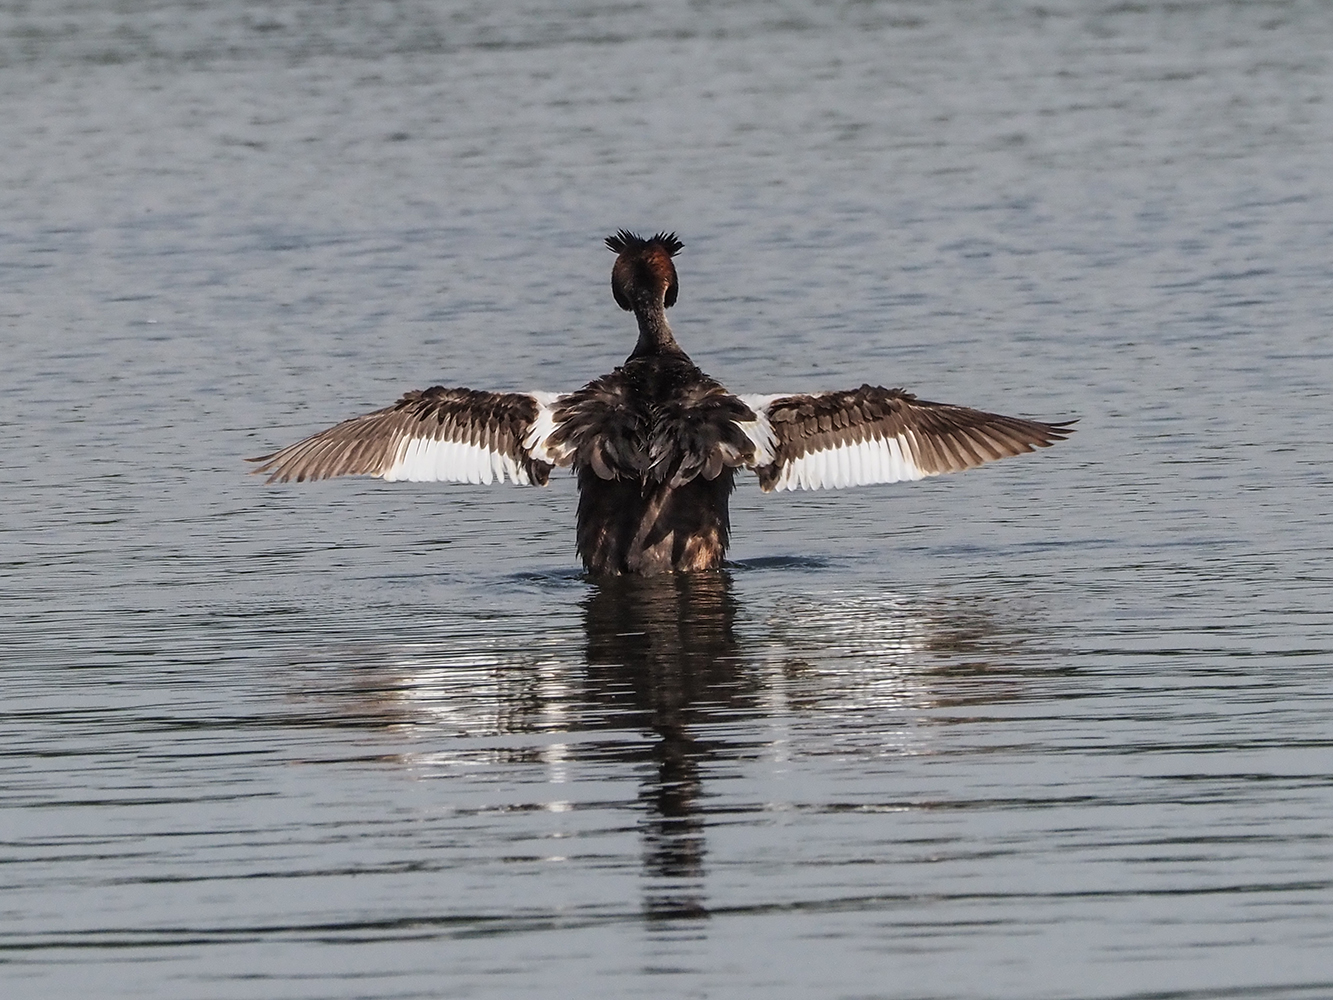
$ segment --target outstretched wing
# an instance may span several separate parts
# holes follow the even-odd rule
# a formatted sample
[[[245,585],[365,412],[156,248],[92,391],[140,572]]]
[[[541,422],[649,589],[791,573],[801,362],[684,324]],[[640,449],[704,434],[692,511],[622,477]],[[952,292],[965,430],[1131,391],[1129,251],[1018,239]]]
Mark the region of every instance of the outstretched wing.
[[[754,466],[763,491],[832,488],[911,480],[969,469],[984,463],[1046,447],[1072,434],[1072,421],[1045,423],[921,400],[903,390],[863,385],[859,389],[808,395],[741,396],[757,419],[740,425],[755,446]]]
[[[552,466],[569,462],[547,450],[546,440],[553,429],[552,408],[560,396],[549,393],[501,393],[438,386],[408,393],[392,406],[345,421],[290,446],[250,461],[259,463],[254,472],[268,475],[267,482],[302,481],[357,474],[377,476],[387,480],[487,483],[509,479],[516,483],[545,485]]]

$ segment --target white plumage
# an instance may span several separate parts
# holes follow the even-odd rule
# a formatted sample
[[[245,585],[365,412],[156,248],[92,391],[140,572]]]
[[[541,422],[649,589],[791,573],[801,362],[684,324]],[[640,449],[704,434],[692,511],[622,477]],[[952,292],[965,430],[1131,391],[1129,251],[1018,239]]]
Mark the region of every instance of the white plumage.
[[[508,456],[483,446],[448,440],[416,437],[400,443],[397,459],[381,474],[385,481],[444,482],[483,484],[508,480],[520,484],[529,484],[530,480],[526,472]]]
[[[475,425],[441,424],[428,420],[406,426],[385,417],[385,446],[389,449],[380,468],[368,468],[364,471],[390,481],[471,483],[477,485],[508,481],[529,486],[532,478],[514,454],[501,450],[492,429]],[[555,465],[567,456],[548,446],[548,437],[556,427],[552,409],[562,394],[546,392],[527,393],[538,405],[537,416],[521,443],[523,450],[533,459]],[[482,443],[458,440],[456,436],[481,437]]]
[[[813,490],[918,480],[939,473],[924,471],[913,458],[914,448],[908,432],[890,437],[871,437],[858,441],[848,441],[837,446],[818,450],[784,461],[772,489],[776,491],[800,489]],[[767,465],[775,461],[778,439],[769,420],[770,407],[774,400],[793,398],[788,394],[746,394],[739,397],[756,415],[755,421],[736,423],[755,446],[754,467]]]
[[[776,491],[801,489],[812,490],[919,480],[939,473],[922,470],[911,457],[910,445],[903,435],[893,437],[870,439],[808,453],[798,458],[785,462],[772,489]]]
[[[538,415],[531,428],[522,441],[522,446],[532,458],[553,465],[563,465],[571,453],[571,448],[553,449],[548,445],[550,436],[557,426],[554,420],[554,410],[557,402],[562,398],[563,394],[543,391],[533,391],[528,394],[538,403]]]
[[[737,397],[756,414],[756,421],[737,422],[737,425],[755,446],[754,465],[768,465],[775,459],[776,439],[768,419],[768,407],[776,399],[782,398],[781,394],[741,394]]]

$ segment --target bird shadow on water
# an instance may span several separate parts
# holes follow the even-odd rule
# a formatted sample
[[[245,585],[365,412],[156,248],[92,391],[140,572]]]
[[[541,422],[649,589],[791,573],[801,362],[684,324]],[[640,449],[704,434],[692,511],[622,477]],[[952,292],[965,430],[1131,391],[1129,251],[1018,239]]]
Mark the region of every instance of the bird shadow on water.
[[[546,793],[561,797],[583,767],[616,764],[640,777],[634,808],[641,837],[642,916],[650,923],[680,925],[708,917],[707,825],[736,806],[718,786],[718,777],[760,761],[822,752],[929,753],[931,734],[919,724],[921,711],[1022,698],[1024,641],[1010,614],[972,601],[908,597],[871,588],[797,590],[750,585],[764,567],[736,566],[746,585],[738,587],[733,571],[598,581],[525,579],[515,585],[548,592],[544,615],[452,616],[405,634],[321,645],[291,662],[300,700],[330,726],[378,732],[393,748],[375,759],[424,778],[465,780],[492,764],[497,775],[529,775],[500,794],[532,795],[534,769],[544,769]],[[562,614],[550,610],[565,594]]]

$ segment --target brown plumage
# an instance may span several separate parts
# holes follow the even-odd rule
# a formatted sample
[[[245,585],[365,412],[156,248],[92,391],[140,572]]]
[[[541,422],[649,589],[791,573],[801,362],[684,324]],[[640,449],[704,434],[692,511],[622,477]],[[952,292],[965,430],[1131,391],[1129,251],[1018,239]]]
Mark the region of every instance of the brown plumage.
[[[255,461],[271,483],[362,473],[394,479],[488,483],[498,479],[543,485],[555,466],[573,467],[579,484],[577,550],[589,573],[650,575],[714,569],[721,565],[729,540],[728,504],[737,468],[753,468],[764,490],[838,487],[917,478],[961,470],[1049,445],[1070,435],[1072,422],[1044,423],[920,400],[903,390],[863,385],[858,389],[814,394],[736,395],[698,369],[676,342],[664,311],[677,300],[678,280],[673,258],[683,246],[672,232],[644,239],[623,229],[605,241],[618,256],[612,270],[612,296],[638,320],[639,339],[625,364],[571,393],[502,393],[439,387],[407,393],[394,405],[344,422]]]
[[[518,469],[521,481],[546,485],[552,465],[532,457],[520,445],[538,414],[538,403],[531,395],[516,393],[500,393],[436,386],[408,392],[391,406],[350,419],[295,444],[250,461],[259,463],[254,472],[268,475],[266,483],[313,480],[356,474],[382,476],[398,461],[407,442],[416,439],[466,443],[511,457]]]
[[[773,461],[755,468],[763,490],[772,490],[785,465],[808,455],[850,444],[901,437],[907,438],[905,449],[925,476],[963,471],[1000,458],[1016,456],[1064,439],[1072,431],[1071,422],[1047,423],[1015,418],[953,405],[923,401],[904,390],[865,385],[855,390],[778,398],[770,402],[767,415],[777,440]]]

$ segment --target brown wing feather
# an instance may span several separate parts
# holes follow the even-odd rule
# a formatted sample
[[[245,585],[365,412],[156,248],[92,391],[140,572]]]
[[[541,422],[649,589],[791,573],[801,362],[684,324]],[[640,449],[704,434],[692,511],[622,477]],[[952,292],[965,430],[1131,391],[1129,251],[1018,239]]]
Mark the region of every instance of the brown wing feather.
[[[400,459],[408,443],[416,438],[481,445],[509,457],[536,484],[546,484],[552,466],[529,455],[522,443],[538,416],[538,404],[532,396],[520,393],[500,393],[436,386],[409,392],[391,406],[350,419],[268,455],[248,460],[259,464],[254,473],[268,475],[267,482],[306,481],[345,475],[382,475]]]
[[[866,385],[854,390],[808,395],[796,395],[772,400],[766,412],[775,440],[774,461],[756,469],[763,489],[771,489],[786,464],[817,452],[874,439],[902,438],[912,461],[926,475],[961,471],[992,461],[1046,447],[1072,434],[1074,421],[1040,422],[922,400],[902,390]]]

